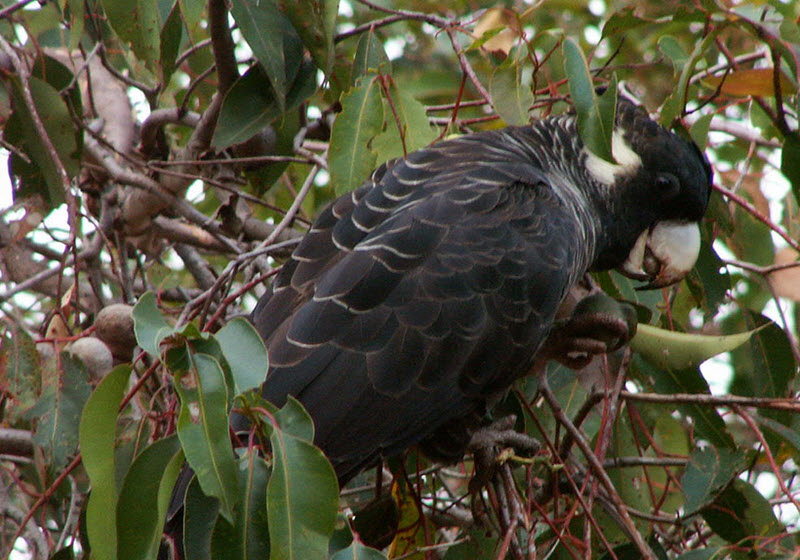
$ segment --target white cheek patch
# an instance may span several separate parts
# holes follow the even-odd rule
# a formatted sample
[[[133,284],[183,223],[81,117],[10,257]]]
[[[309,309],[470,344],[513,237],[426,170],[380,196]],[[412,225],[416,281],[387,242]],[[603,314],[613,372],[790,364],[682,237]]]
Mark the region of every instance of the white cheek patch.
[[[664,262],[673,271],[685,273],[692,269],[698,257],[701,243],[700,229],[697,223],[660,222],[653,229],[648,242],[649,248],[659,261]]]
[[[624,130],[616,127],[612,136],[612,155],[617,163],[612,163],[603,159],[586,148],[583,149],[587,156],[586,163],[587,170],[594,179],[602,184],[611,187],[619,176],[634,174],[642,165],[641,158],[624,139]]]

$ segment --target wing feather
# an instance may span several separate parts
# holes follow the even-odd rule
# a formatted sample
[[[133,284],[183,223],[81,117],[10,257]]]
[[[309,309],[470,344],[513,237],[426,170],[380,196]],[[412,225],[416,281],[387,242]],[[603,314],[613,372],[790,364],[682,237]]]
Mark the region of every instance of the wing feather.
[[[322,213],[251,317],[267,344],[272,365],[263,389],[264,396],[280,405],[289,393],[300,399],[317,422],[316,442],[330,456],[343,480],[382,455],[393,455],[425,438],[446,422],[480,411],[490,392],[501,390],[527,371],[571,280],[584,271],[574,271],[574,253],[580,250],[579,226],[551,192],[540,171],[532,163],[514,160],[496,144],[503,138],[480,144],[471,139],[444,143],[415,153],[374,175],[372,182],[339,200]]]

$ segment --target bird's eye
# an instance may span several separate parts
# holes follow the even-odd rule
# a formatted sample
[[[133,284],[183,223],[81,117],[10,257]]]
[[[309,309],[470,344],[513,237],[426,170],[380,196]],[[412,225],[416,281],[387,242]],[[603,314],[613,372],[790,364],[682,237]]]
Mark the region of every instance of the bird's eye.
[[[657,190],[662,199],[669,199],[678,195],[680,191],[680,183],[677,177],[670,173],[660,173],[656,178],[656,184]]]

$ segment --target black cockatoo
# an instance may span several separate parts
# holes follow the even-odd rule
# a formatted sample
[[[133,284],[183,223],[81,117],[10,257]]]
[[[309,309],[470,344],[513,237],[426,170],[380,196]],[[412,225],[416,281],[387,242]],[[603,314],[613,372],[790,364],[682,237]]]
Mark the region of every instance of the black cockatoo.
[[[342,483],[383,457],[391,457],[484,410],[489,399],[507,390],[514,380],[528,372],[552,326],[555,312],[571,287],[589,271],[617,269],[656,288],[679,281],[695,264],[700,244],[699,222],[705,212],[711,189],[711,167],[696,146],[653,122],[643,109],[623,99],[618,104],[612,145],[615,164],[601,159],[583,146],[573,114],[547,118],[531,125],[477,133],[437,143],[379,168],[363,186],[335,201],[319,216],[252,313],[252,321],[268,346],[270,365],[262,395],[279,406],[292,394],[306,407],[316,424],[315,443],[329,456]]]

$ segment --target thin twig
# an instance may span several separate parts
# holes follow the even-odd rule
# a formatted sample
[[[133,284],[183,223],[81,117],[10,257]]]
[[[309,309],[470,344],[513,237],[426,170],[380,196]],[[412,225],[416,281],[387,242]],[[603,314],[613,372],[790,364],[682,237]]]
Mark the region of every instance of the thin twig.
[[[341,32],[334,37],[334,43],[338,43],[351,37],[400,21],[411,19],[403,14],[394,14],[381,19],[375,20],[365,23],[347,31]]]
[[[175,61],[175,67],[178,67],[197,51],[210,45],[211,45],[211,39],[207,38],[200,41],[189,48],[178,56]]]
[[[319,166],[313,166],[299,192],[279,224],[275,228],[271,234],[259,245],[259,249],[266,247],[271,245],[293,220],[314,182],[319,170]]]
[[[23,8],[36,0],[19,0],[11,5],[7,7],[0,10],[0,19],[4,19],[13,13]]]
[[[800,412],[800,401],[794,398],[745,397],[734,395],[719,396],[704,394],[698,394],[676,393],[663,395],[654,393],[633,393],[622,390],[621,397],[626,400],[654,403],[669,404],[695,404],[718,407],[747,406],[758,408],[796,412]]]
[[[619,521],[623,526],[626,533],[643,557],[649,560],[656,560],[656,556],[636,528],[627,511],[626,506],[604,469],[582,432],[577,429],[567,417],[557,399],[550,389],[545,376],[541,379],[540,392],[548,403],[555,418],[567,431],[574,439],[587,461],[592,472],[600,481],[619,516]]]
[[[713,183],[713,189],[729,198],[758,220],[763,223],[787,242],[795,250],[800,251],[800,244],[795,240],[782,228],[777,225],[768,217],[764,215],[749,202],[737,194],[720,185]]]
[[[794,498],[793,494],[787,487],[783,478],[780,473],[780,469],[776,463],[770,447],[766,441],[763,434],[756,424],[751,415],[734,404],[731,409],[741,418],[742,418],[759,441],[766,458],[781,489],[785,497],[790,500],[796,510],[800,513],[800,505]]]

